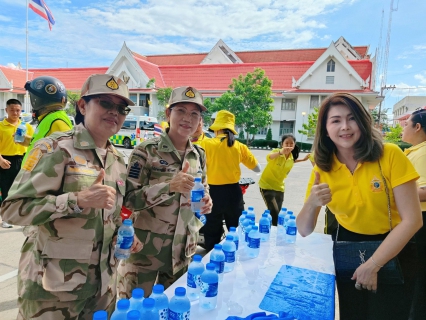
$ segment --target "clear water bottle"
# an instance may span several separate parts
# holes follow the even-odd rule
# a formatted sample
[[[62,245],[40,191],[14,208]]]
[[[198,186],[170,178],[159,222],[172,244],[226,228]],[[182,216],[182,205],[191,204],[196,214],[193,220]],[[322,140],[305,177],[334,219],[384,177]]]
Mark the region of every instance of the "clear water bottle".
[[[106,320],[108,319],[108,315],[107,311],[101,310],[97,311],[93,314],[92,320]]]
[[[24,122],[21,122],[17,128],[14,137],[14,141],[17,142],[24,142],[27,129],[27,128]]]
[[[277,233],[284,233],[285,230],[284,225],[285,216],[287,213],[287,208],[282,208],[279,214],[278,213],[277,229]]]
[[[251,258],[255,258],[259,255],[260,249],[260,240],[261,236],[258,230],[258,226],[253,226],[252,229],[249,234],[248,239],[247,255]]]
[[[141,318],[141,312],[138,310],[130,310],[127,314],[127,318],[125,319],[130,320],[140,320]]]
[[[297,232],[296,219],[295,221],[296,217],[293,215],[291,215],[290,218],[287,223],[286,237],[285,240],[288,243],[295,243],[296,241]]]
[[[268,214],[267,215],[267,216],[270,222],[270,230],[272,226],[272,217],[270,213],[270,209],[269,211],[268,209],[263,212]]]
[[[236,245],[235,247],[234,239],[232,235],[228,234],[222,246],[222,250],[225,256],[224,273],[230,272],[234,269],[236,257]]]
[[[215,244],[214,248],[211,253],[210,256],[210,263],[214,264],[216,268],[216,272],[218,273],[219,278],[219,282],[222,282],[223,278],[224,271],[225,255],[222,249],[222,245],[220,244]]]
[[[287,214],[285,215],[284,222],[284,227],[286,231],[287,229],[287,227],[288,221],[293,214],[293,211],[287,211]]]
[[[187,292],[188,298],[192,301],[199,299],[201,282],[201,276],[205,269],[204,264],[201,262],[202,258],[200,255],[194,255],[193,260],[190,264],[188,268],[187,277]]]
[[[247,214],[247,211],[244,210],[239,218],[238,234],[241,236],[243,229],[243,222],[246,218]]]
[[[190,319],[190,311],[191,305],[190,301],[186,295],[186,289],[182,287],[177,287],[175,290],[175,295],[171,298],[169,306],[169,319],[172,320],[183,320]]]
[[[117,303],[116,309],[115,310],[112,314],[110,320],[121,320],[126,319],[127,315],[127,313],[129,310],[130,305],[130,301],[129,300],[124,298],[125,299],[120,299]]]
[[[248,243],[249,234],[253,227],[254,225],[255,227],[255,223],[254,221],[249,219],[249,225],[246,229],[245,235],[246,239],[245,237],[245,242]]]
[[[129,258],[130,254],[130,249],[133,243],[134,233],[134,229],[132,224],[132,220],[128,219],[126,219],[120,227],[118,231],[117,242],[115,248],[115,258],[124,260]]]
[[[130,299],[129,298],[130,304],[129,310],[138,310],[140,313],[142,309],[142,305],[144,298],[144,290],[141,288],[136,288],[132,290],[132,295]]]
[[[201,182],[201,178],[197,176],[194,180],[195,183],[191,191],[191,209],[194,213],[197,212],[201,212],[202,203],[202,199],[204,196],[204,186]]]
[[[243,226],[241,231],[239,244],[242,246],[244,246],[245,245],[247,236],[246,235],[248,229],[250,225],[250,219],[249,219],[246,217],[243,222]]]
[[[233,240],[236,246],[236,251],[238,251],[239,241],[239,237],[238,235],[235,227],[230,227],[228,234],[228,235],[232,235],[233,236]]]
[[[259,230],[261,237],[261,242],[265,242],[269,241],[270,235],[270,221],[268,217],[268,213],[264,212],[266,213],[263,213],[261,218],[259,221]]]
[[[155,302],[155,308],[156,312],[159,316],[158,320],[159,319],[163,320],[167,320],[168,318],[169,301],[168,298],[164,292],[164,286],[161,284],[157,284],[153,286],[152,294],[150,296]],[[151,318],[146,318],[149,319]]]
[[[142,310],[140,314],[140,318],[143,319],[158,320],[160,319],[156,306],[156,301],[152,298],[147,298],[143,300],[143,305]],[[166,318],[165,318],[163,319],[168,319]]]
[[[202,283],[200,295],[200,299],[199,304],[200,308],[208,310],[215,309],[217,304],[218,286],[218,281],[219,281],[217,272],[215,270],[216,267],[215,264],[207,263],[205,272],[202,274],[201,279]]]

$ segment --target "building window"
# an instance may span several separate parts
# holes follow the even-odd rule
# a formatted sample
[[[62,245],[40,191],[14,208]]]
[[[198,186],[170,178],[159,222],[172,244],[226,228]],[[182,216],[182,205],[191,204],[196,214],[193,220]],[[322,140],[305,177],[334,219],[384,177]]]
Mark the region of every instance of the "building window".
[[[268,131],[268,128],[266,127],[264,128],[259,128],[257,134],[260,135],[266,135]]]
[[[327,72],[335,72],[335,63],[331,58],[327,63]]]
[[[320,107],[319,106],[320,104],[319,95],[311,95],[310,104],[310,108]]]
[[[136,105],[137,105],[137,94],[130,94],[129,97],[132,102]]]
[[[294,134],[294,121],[281,121],[280,124],[280,128],[279,133],[281,137],[283,134],[287,134],[289,133]]]
[[[25,101],[25,95],[23,94],[17,94],[17,100],[19,100],[23,105]]]
[[[334,84],[334,76],[326,76],[326,84]]]
[[[148,95],[146,94],[139,94],[139,106],[146,107],[148,107],[148,101],[147,103],[148,97]]]
[[[295,110],[296,106],[296,99],[282,99],[282,103],[281,110]]]

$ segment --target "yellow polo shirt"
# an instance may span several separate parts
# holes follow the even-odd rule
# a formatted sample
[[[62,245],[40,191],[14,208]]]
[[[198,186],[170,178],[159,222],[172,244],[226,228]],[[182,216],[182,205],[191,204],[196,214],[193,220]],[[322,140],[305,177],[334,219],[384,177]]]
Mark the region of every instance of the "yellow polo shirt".
[[[404,152],[413,165],[420,177],[417,181],[418,187],[426,187],[426,141],[406,149]],[[426,211],[426,201],[420,202],[422,211]]]
[[[353,232],[370,235],[379,234],[383,234],[389,231],[389,221],[388,214],[387,197],[379,167],[378,162],[373,162],[359,163],[353,175],[352,175],[347,167],[339,161],[334,154],[332,169],[328,172],[322,171],[316,166],[313,168],[307,189],[305,201],[309,197],[311,189],[315,179],[314,170],[320,173],[320,182],[328,184],[331,190],[332,196],[332,201],[327,204],[331,212],[335,214],[337,221],[345,228]],[[380,161],[381,166],[390,192],[391,214],[393,227],[400,223],[401,219],[398,213],[392,189],[409,181],[416,180],[420,177],[411,163],[397,145],[389,143],[384,145],[384,153]]]
[[[201,147],[201,145],[204,139],[205,140],[210,139],[209,137],[205,136],[204,132],[203,131],[202,135],[199,136],[197,140],[193,141],[191,139],[192,144],[200,145]]]
[[[16,143],[15,144],[13,135],[15,134],[17,128],[21,123],[21,119],[16,126],[12,124],[5,119],[0,122],[0,155],[5,156],[9,156],[24,155],[27,149],[28,148]],[[26,135],[33,137],[34,130],[30,124],[26,123],[27,130]]]
[[[205,151],[206,155],[207,175],[208,183],[214,185],[234,184],[239,182],[241,174],[240,163],[243,163],[248,169],[254,169],[258,163],[256,159],[247,146],[236,140],[232,147],[228,147],[226,135],[222,134],[214,138],[203,140],[200,145]]]
[[[270,158],[270,154],[279,152],[282,149],[273,149],[267,156],[267,164],[261,175],[259,182],[259,187],[263,189],[285,192],[285,179],[293,167],[294,163],[293,155],[290,153],[288,158],[286,159],[285,155],[281,155],[276,158],[271,160]]]

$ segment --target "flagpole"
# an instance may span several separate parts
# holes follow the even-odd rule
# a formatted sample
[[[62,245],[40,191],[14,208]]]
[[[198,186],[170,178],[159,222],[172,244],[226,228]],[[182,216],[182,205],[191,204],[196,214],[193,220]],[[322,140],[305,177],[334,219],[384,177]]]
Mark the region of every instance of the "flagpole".
[[[30,80],[29,79],[28,74],[28,0],[26,0],[26,81]],[[28,112],[30,111],[29,104],[29,100],[28,91],[26,91],[25,108],[26,110],[24,111]]]

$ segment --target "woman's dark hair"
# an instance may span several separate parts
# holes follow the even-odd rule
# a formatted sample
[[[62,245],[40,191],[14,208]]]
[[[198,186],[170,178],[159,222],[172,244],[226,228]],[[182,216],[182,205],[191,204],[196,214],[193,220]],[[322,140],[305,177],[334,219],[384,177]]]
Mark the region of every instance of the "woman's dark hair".
[[[76,114],[75,117],[75,121],[76,125],[80,124],[81,122],[84,126],[84,115],[81,114],[78,104],[78,102],[76,102],[75,105]],[[88,102],[94,97],[92,96],[86,96],[84,97],[80,98],[84,100],[86,104],[90,103]]]
[[[289,133],[288,134],[284,134],[281,138],[281,147],[283,147],[283,145],[284,141],[288,138],[292,138],[295,144],[294,148],[291,152],[293,157],[293,160],[297,160],[299,156],[300,150],[299,146],[297,146],[296,141],[296,139],[294,135]]]
[[[356,97],[348,93],[339,92],[333,94],[325,99],[322,103],[319,109],[318,119],[315,138],[313,147],[315,151],[315,163],[320,169],[327,172],[331,170],[333,159],[333,154],[336,153],[336,147],[332,140],[329,138],[326,126],[329,111],[331,107],[341,105],[349,107],[354,118],[359,128],[361,135],[359,139],[354,146],[355,151],[354,160],[361,162],[371,162],[376,161],[383,155],[383,144],[380,132],[372,126],[373,121],[371,115]]]
[[[411,120],[413,124],[412,126],[415,127],[418,122],[421,126],[425,134],[426,134],[426,109],[421,109],[413,112],[411,116]]]
[[[228,147],[232,147],[233,146],[235,142],[235,138],[234,134],[231,130],[227,129],[222,129],[222,130],[227,136],[227,145]]]

